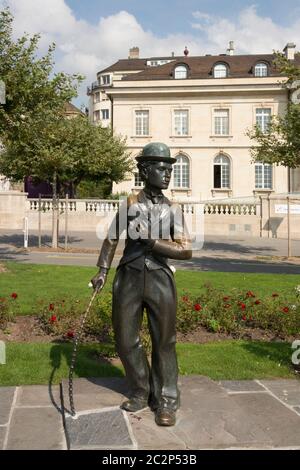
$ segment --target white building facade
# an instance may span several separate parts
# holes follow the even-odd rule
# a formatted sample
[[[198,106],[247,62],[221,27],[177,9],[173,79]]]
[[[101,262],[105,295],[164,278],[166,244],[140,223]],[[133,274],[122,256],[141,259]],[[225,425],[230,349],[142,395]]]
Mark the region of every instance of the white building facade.
[[[267,132],[270,116],[284,113],[288,102],[288,92],[283,85],[284,79],[275,68],[273,54],[232,56],[232,50],[219,56],[146,58],[138,59],[138,48],[132,48],[129,59],[121,60],[98,74],[98,80],[88,91],[90,98],[90,115],[94,122],[113,126],[114,132],[127,137],[127,143],[133,159],[147,143],[158,141],[166,143],[170,147],[172,156],[177,158],[170,186],[167,194],[174,199],[206,200],[216,198],[237,198],[299,190],[297,172],[289,172],[286,167],[266,165],[251,162],[250,148],[252,144],[246,132],[256,124]],[[136,191],[140,189],[142,184],[137,172],[113,187],[115,193]],[[300,64],[300,59],[294,55],[295,44],[289,44],[285,49],[288,58]]]

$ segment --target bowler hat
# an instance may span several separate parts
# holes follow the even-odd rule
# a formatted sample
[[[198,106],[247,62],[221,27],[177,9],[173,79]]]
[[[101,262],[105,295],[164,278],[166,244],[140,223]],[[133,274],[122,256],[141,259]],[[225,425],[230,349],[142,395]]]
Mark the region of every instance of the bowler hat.
[[[170,150],[168,146],[166,144],[157,142],[152,142],[154,143],[150,143],[145,146],[140,154],[136,159],[138,162],[147,161],[162,161],[174,164],[177,160],[176,159],[171,157]]]

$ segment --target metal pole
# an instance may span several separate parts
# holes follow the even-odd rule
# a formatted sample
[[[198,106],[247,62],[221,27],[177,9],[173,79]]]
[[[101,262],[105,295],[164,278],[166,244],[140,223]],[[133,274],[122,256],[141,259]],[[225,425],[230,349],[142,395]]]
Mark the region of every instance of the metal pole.
[[[263,225],[263,209],[262,196],[260,196],[260,238],[262,237]]]
[[[290,221],[290,199],[288,195],[287,200],[287,223],[288,247],[288,258],[292,257],[291,256],[291,238]]]
[[[66,194],[65,205],[65,250],[67,250],[68,246],[68,210],[69,196],[70,195]]]
[[[24,231],[23,229],[24,235],[24,248],[28,248],[28,217],[24,217]]]
[[[39,194],[38,212],[38,245],[40,249],[41,247],[41,209],[41,194]]]

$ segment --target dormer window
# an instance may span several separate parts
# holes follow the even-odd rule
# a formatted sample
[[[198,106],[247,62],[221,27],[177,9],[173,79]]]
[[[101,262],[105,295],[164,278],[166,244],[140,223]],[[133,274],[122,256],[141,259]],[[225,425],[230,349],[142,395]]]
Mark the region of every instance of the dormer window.
[[[187,67],[183,65],[180,65],[176,67],[174,71],[174,78],[177,79],[186,79],[187,77],[188,72]]]
[[[213,77],[216,78],[226,78],[228,75],[228,68],[225,64],[219,63],[220,64],[216,64],[213,69]]]
[[[101,78],[101,85],[110,85],[111,79],[110,75],[102,75]]]
[[[255,65],[254,72],[255,77],[264,77],[268,76],[268,67],[266,63],[260,62],[262,63],[258,63]]]

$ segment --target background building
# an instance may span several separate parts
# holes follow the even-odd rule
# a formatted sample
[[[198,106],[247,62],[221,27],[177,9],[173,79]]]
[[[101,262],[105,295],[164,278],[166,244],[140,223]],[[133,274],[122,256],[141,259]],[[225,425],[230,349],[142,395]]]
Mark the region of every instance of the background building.
[[[240,197],[300,190],[297,170],[289,172],[287,168],[251,162],[250,149],[251,143],[245,132],[256,124],[267,132],[270,116],[284,113],[288,102],[288,91],[283,85],[284,79],[275,68],[273,54],[246,55],[235,55],[232,41],[226,54],[191,57],[186,49],[182,57],[139,58],[139,48],[132,48],[128,59],[119,61],[97,74],[97,81],[87,90],[90,97],[90,118],[104,126],[111,125],[115,132],[127,137],[128,147],[134,158],[149,141],[161,141],[170,146],[172,155],[177,158],[169,191],[172,198],[199,200],[215,198]],[[142,185],[137,171],[125,181],[114,186],[114,192],[138,190]],[[300,56],[295,54],[295,45],[289,42],[284,50],[287,57],[300,65]]]

